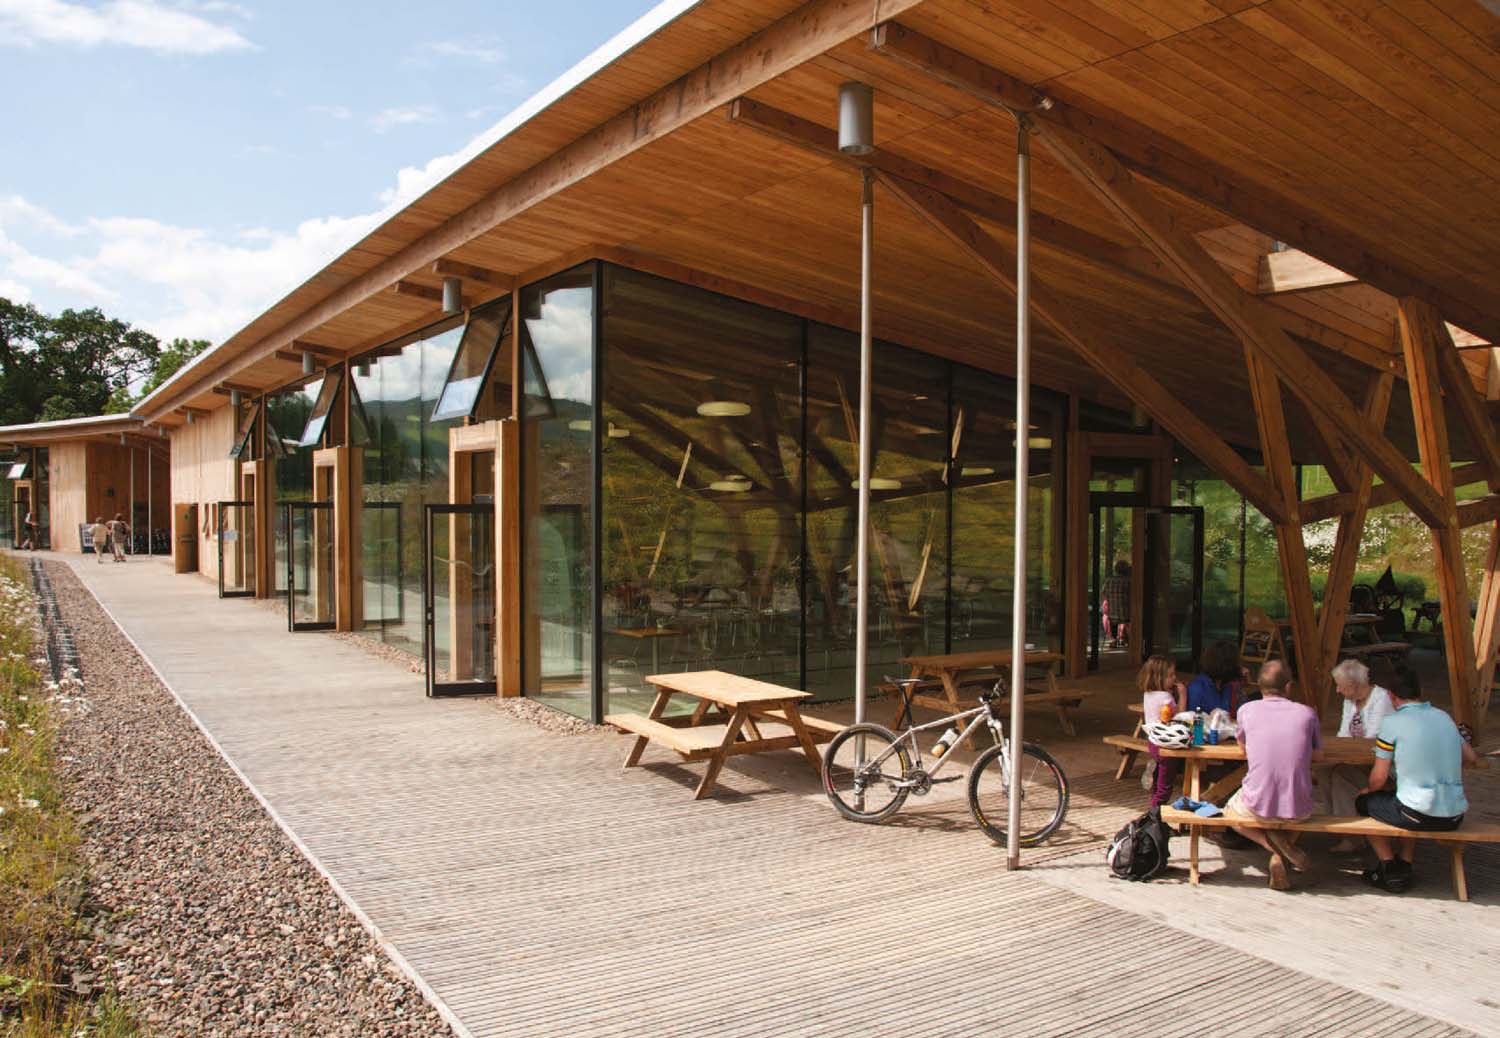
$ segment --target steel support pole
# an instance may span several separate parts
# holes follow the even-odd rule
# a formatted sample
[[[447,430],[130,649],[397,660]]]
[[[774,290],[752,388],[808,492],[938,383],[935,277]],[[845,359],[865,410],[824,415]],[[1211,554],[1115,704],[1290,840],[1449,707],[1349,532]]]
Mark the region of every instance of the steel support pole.
[[[1029,364],[1030,360],[1029,283],[1029,120],[1023,115],[1018,117],[1017,153],[1016,292],[1016,420],[1014,555],[1010,733],[1010,779],[1007,816],[1007,869],[1020,868],[1019,839],[1024,708],[1026,629],[1027,520],[1029,488]]]
[[[147,499],[148,511],[147,534],[147,553],[148,557],[154,554],[153,482],[153,466],[151,450],[148,446],[145,453],[147,468]]]
[[[871,427],[872,387],[872,307],[871,288],[873,233],[873,171],[867,168],[862,171],[861,305],[860,318],[860,371],[856,572],[855,663],[855,723],[862,723],[865,718],[867,683],[868,615],[868,544],[870,489],[872,461]]]

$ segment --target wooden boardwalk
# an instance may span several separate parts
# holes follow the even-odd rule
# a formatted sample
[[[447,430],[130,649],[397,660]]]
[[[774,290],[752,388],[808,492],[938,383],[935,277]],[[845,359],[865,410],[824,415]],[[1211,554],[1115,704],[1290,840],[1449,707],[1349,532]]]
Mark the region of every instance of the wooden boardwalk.
[[[1444,1000],[1381,988],[1382,999],[1330,980],[1313,945],[1340,946],[1342,932],[1292,933],[1288,924],[1309,897],[1270,905],[1280,936],[1251,954],[1238,946],[1247,891],[1210,888],[1198,904],[1226,914],[1219,940],[1203,915],[1178,917],[1185,891],[1150,902],[1165,887],[1083,882],[1102,873],[1096,837],[1120,817],[1106,772],[1077,780],[1074,826],[1033,871],[1006,875],[1001,852],[978,835],[950,790],[885,828],[842,823],[824,803],[809,770],[791,754],[730,762],[715,800],[691,800],[698,769],[676,767],[651,750],[645,768],[621,771],[628,739],[604,732],[569,736],[544,732],[506,716],[489,700],[427,701],[417,676],[329,635],[287,633],[274,614],[247,601],[218,601],[208,584],[149,561],[126,567],[73,566],[287,828],[463,1032],[472,1036],[603,1035],[1034,1036],[1179,1034],[1437,1036],[1500,1032],[1500,1019],[1481,1005],[1493,967],[1494,902],[1443,906],[1429,924],[1464,956],[1473,996],[1449,989]]]

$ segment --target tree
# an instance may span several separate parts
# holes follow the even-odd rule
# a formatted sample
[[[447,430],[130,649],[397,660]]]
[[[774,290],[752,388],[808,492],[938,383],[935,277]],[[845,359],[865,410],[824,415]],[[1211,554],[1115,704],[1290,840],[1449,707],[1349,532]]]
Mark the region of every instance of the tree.
[[[204,339],[191,339],[175,338],[166,346],[161,349],[151,373],[145,380],[138,399],[148,395],[200,354],[211,346],[211,341]]]
[[[150,377],[162,350],[156,337],[121,320],[109,318],[98,309],[66,310],[55,316],[46,315],[30,304],[17,304],[0,297],[0,425],[99,415],[113,402],[117,408],[129,392],[129,387]]]

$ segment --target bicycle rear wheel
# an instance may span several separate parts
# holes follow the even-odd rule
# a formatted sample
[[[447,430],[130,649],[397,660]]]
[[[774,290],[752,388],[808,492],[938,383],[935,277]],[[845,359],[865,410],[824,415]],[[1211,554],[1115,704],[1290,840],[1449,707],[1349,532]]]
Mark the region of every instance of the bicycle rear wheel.
[[[894,814],[903,804],[910,790],[901,785],[911,767],[905,744],[893,733],[879,724],[861,724],[848,727],[834,737],[825,751],[823,765],[825,791],[839,813],[850,820],[869,823],[880,822]]]
[[[1069,799],[1067,779],[1059,764],[1040,746],[1025,743],[1016,769],[1021,787],[1020,846],[1033,846],[1042,842],[1060,827],[1066,815]],[[1005,747],[998,744],[982,753],[973,766],[969,778],[969,801],[972,813],[983,830],[995,841],[1002,844],[1007,843],[1009,785],[1004,774],[1002,754]]]

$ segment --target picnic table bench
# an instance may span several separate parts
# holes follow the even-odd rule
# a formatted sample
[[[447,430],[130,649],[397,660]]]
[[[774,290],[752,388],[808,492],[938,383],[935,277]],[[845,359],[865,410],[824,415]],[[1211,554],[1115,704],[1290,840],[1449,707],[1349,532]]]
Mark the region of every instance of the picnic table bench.
[[[978,700],[963,697],[964,690],[990,686],[1001,677],[1007,677],[1013,654],[1007,649],[908,657],[899,661],[910,668],[910,678],[918,680],[909,692],[902,691],[900,704],[892,722],[898,731],[913,706],[922,706],[948,713],[956,713],[978,705]],[[1028,649],[1024,654],[1025,667],[1041,669],[1039,682],[1029,682],[1023,692],[1023,703],[1054,706],[1065,734],[1076,734],[1069,712],[1090,695],[1088,691],[1062,688],[1058,682],[1058,670],[1065,658],[1059,653]]]
[[[1352,838],[1374,836],[1424,839],[1446,844],[1451,854],[1452,874],[1456,897],[1461,901],[1469,901],[1463,855],[1467,844],[1500,842],[1500,823],[1466,820],[1461,828],[1448,832],[1421,832],[1402,829],[1371,818],[1328,815],[1315,815],[1299,821],[1290,821],[1223,816],[1203,817],[1189,811],[1163,807],[1160,814],[1164,823],[1191,828],[1193,835],[1190,845],[1190,883],[1199,885],[1198,831],[1207,828],[1254,828],[1296,832],[1312,832]]]
[[[677,753],[685,761],[707,760],[708,766],[695,792],[695,800],[708,797],[728,756],[794,748],[802,751],[820,778],[823,764],[815,744],[828,741],[844,727],[831,721],[801,715],[798,704],[810,694],[716,670],[650,676],[645,679],[658,690],[648,714],[610,714],[605,722],[637,737],[623,767],[637,766],[646,747],[653,741]],[[684,695],[699,701],[691,713],[668,717],[664,713],[673,696]],[[762,730],[763,723],[787,731]]]

